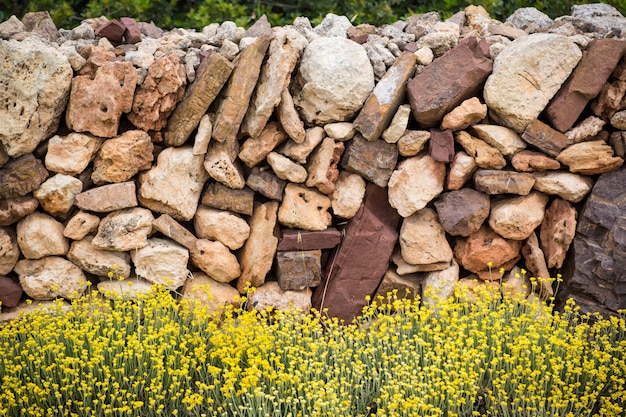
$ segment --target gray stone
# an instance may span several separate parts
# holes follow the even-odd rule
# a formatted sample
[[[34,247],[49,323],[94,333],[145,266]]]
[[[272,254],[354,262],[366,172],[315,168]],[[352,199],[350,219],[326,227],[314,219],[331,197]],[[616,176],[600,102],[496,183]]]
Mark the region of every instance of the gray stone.
[[[464,188],[459,190],[443,193],[434,203],[441,224],[447,233],[454,236],[462,236],[466,237],[475,232],[480,228],[489,215],[490,209],[490,200],[488,195],[469,188]]]
[[[356,134],[354,138],[347,144],[341,164],[344,169],[359,174],[365,179],[381,187],[386,187],[397,163],[398,155],[398,149],[396,145],[388,143],[380,139],[373,141],[368,141],[360,134]]]

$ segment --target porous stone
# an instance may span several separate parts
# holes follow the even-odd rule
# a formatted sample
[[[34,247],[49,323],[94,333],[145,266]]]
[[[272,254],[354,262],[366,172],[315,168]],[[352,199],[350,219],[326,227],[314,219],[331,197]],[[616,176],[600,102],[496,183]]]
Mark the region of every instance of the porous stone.
[[[462,189],[443,193],[434,203],[441,225],[447,233],[453,236],[462,236],[466,237],[475,232],[480,228],[489,215],[490,209],[490,200],[488,195],[469,188]]]
[[[39,212],[34,212],[19,221],[16,228],[17,234],[17,239],[22,255],[28,259],[39,259],[53,255],[65,255],[69,248],[69,242],[63,235],[64,225],[50,215]]]
[[[331,138],[327,136],[311,155],[307,166],[308,176],[305,185],[308,187],[316,187],[321,193],[330,194],[335,190],[335,184],[339,174],[338,165],[345,148],[343,142],[336,142]]]
[[[568,37],[549,33],[535,33],[515,40],[502,51],[494,60],[493,71],[485,83],[484,94],[485,103],[501,124],[514,130],[519,133],[523,132],[531,121],[537,118],[568,77],[581,58],[582,53],[576,44]]]
[[[200,206],[193,217],[194,229],[198,237],[213,240],[218,240],[230,249],[235,250],[241,248],[250,235],[250,228],[247,222],[237,214],[226,211]]]
[[[297,229],[312,230],[324,230],[331,224],[332,218],[328,210],[331,206],[331,202],[330,198],[314,189],[299,185],[290,183],[285,187],[283,200],[278,211],[278,219],[281,224],[285,226]]]
[[[506,239],[519,240],[527,239],[534,230],[540,225],[543,220],[545,212],[545,207],[548,201],[548,195],[535,191],[526,195],[501,199],[491,203],[491,210],[489,218],[489,226],[497,233]]]
[[[514,156],[525,149],[527,145],[515,131],[506,127],[497,125],[479,124],[473,124],[472,129],[480,139],[484,141],[489,145],[496,148],[500,153],[506,157]]]
[[[152,222],[154,218],[151,211],[144,208],[137,207],[133,208],[120,210],[110,213],[101,220],[98,227],[98,231],[91,244],[98,249],[104,250],[127,251],[140,248],[146,245],[148,236],[152,231]]]
[[[347,145],[341,162],[342,168],[360,175],[365,179],[381,187],[386,187],[397,163],[398,155],[398,149],[396,145],[388,143],[380,139],[372,141],[368,141],[361,134],[357,134]]]
[[[366,181],[359,175],[343,171],[340,172],[333,192],[331,196],[331,204],[334,215],[344,218],[349,219],[353,217],[361,206],[365,194],[366,186]]]
[[[18,275],[21,287],[26,294],[34,300],[52,300],[58,297],[70,299],[76,299],[83,295],[88,286],[85,275],[82,270],[71,262],[59,256],[48,256],[41,259],[23,259],[18,262],[14,270]]]
[[[541,151],[551,156],[556,157],[563,148],[567,145],[568,139],[565,135],[553,129],[537,119],[533,119],[527,126],[521,136],[523,140],[532,145]]]
[[[72,68],[63,54],[36,37],[30,37],[20,42],[13,40],[0,42],[0,79],[11,81],[4,84],[2,99],[0,103],[0,142],[10,157],[15,158],[33,152],[41,141],[53,135],[59,125],[61,117],[68,101],[72,76]]]
[[[267,167],[254,167],[250,172],[246,181],[247,186],[254,191],[272,200],[282,201],[283,197],[283,192],[287,183],[287,181],[281,179],[274,174],[272,170]]]
[[[169,240],[158,238],[147,239],[146,245],[130,252],[136,275],[154,284],[162,285],[171,290],[175,290],[183,286],[188,276],[189,272],[187,268],[187,264],[189,260],[189,251],[185,248]]]
[[[245,179],[241,163],[237,158],[239,151],[239,143],[235,140],[230,140],[225,142],[211,141],[204,159],[204,168],[209,175],[217,181],[232,189],[242,189],[245,185]]]
[[[277,281],[281,289],[285,291],[292,290],[299,291],[318,286],[321,281],[321,250],[298,251],[283,251],[277,252],[276,259],[276,275]]]
[[[0,226],[0,276],[7,275],[12,271],[20,256],[20,250],[14,230]]]
[[[502,154],[498,150],[498,149],[489,145],[484,141],[474,137],[465,131],[459,131],[455,133],[455,139],[463,148],[467,154],[473,157],[476,163],[480,168],[497,170],[506,166],[506,161]]]
[[[511,159],[511,165],[518,171],[526,172],[543,171],[558,170],[562,165],[555,159],[549,157],[543,153],[528,150],[524,150],[514,155]]]
[[[49,174],[40,160],[35,158],[31,153],[12,160],[0,169],[0,199],[9,199],[23,196],[35,190],[47,179]]]
[[[218,241],[213,241],[206,239],[198,239],[190,250],[191,262],[210,277],[219,282],[228,283],[239,277],[241,273],[241,268],[237,258],[225,245]]]
[[[303,183],[306,181],[308,174],[306,168],[294,162],[290,159],[276,152],[271,152],[267,155],[266,160],[278,178],[294,183]]]
[[[547,206],[540,230],[540,243],[545,256],[548,268],[561,268],[566,258],[567,253],[575,236],[577,221],[577,211],[570,203],[560,198],[556,198]]]
[[[269,309],[274,309],[282,311],[294,310],[299,311],[305,314],[309,313],[311,306],[311,290],[307,289],[300,291],[291,290],[287,291],[282,290],[277,282],[272,281],[255,288],[255,291],[251,292],[248,297],[248,310],[256,309],[261,311]]]
[[[250,168],[256,166],[265,160],[266,156],[278,146],[284,142],[288,137],[278,122],[270,122],[254,137],[249,137],[242,145],[238,157],[242,161]]]
[[[98,250],[92,244],[93,236],[87,236],[79,241],[73,241],[67,254],[67,258],[84,271],[100,277],[107,277],[110,272],[114,273],[116,279],[122,278],[129,278],[131,271],[130,254],[127,252],[104,250]]]
[[[446,239],[445,232],[439,221],[438,217],[435,211],[429,208],[423,208],[412,215],[404,219],[400,231],[399,240],[402,256],[407,263],[415,265],[430,265],[435,264],[439,265],[443,264],[447,267],[451,261],[453,256],[452,251]]]
[[[191,220],[198,206],[204,184],[208,179],[208,175],[204,168],[204,158],[200,155],[194,155],[190,146],[184,146],[177,148],[166,148],[158,156],[156,165],[146,172],[139,175],[138,181],[139,185],[138,194],[138,199],[143,206],[156,212],[168,214],[175,219],[186,221]]]
[[[91,233],[96,231],[100,221],[99,217],[93,214],[85,212],[81,210],[72,216],[67,222],[63,231],[63,235],[68,238],[75,241],[81,240]]]
[[[53,216],[62,217],[69,213],[73,206],[75,201],[75,197],[83,190],[83,183],[78,179],[68,175],[61,174],[57,174],[42,183],[38,189],[33,192],[33,196],[38,200],[41,208]]]
[[[134,181],[126,181],[128,182],[114,183],[92,188],[86,191],[80,193],[75,196],[75,205],[82,210],[94,212],[106,213],[126,208],[135,207],[138,205],[136,194],[136,187]]]
[[[104,141],[94,161],[94,167],[91,178],[95,184],[126,182],[133,178],[139,171],[149,169],[152,163],[154,146],[150,137],[146,132],[139,130],[130,130],[117,137]]]
[[[570,202],[575,203],[581,201],[591,190],[594,184],[593,179],[579,174],[562,171],[551,171],[547,172],[535,172],[532,174],[535,179],[533,187],[537,190],[549,195],[556,195]]]
[[[90,135],[78,133],[71,133],[64,137],[56,135],[48,140],[48,145],[46,154],[44,159],[46,168],[51,171],[62,174],[69,175],[77,175],[83,172],[95,156],[103,141],[102,139]]]
[[[529,173],[522,173],[511,171],[485,170],[478,170],[474,175],[474,181],[476,190],[492,195],[497,194],[510,194],[527,195],[532,189],[536,181],[536,177]]]
[[[201,203],[209,207],[213,207],[222,210],[226,210],[250,216],[253,214],[254,191],[247,187],[238,190],[232,189],[218,182],[213,182],[208,185],[203,193]]]
[[[441,125],[441,129],[444,130],[449,129],[455,131],[462,130],[481,121],[487,117],[487,106],[481,102],[477,97],[472,97],[465,100],[460,104],[444,116]]]
[[[621,157],[614,156],[613,148],[603,140],[597,140],[595,141],[583,142],[571,145],[560,152],[556,159],[561,163],[567,166],[570,172],[579,173],[586,175],[595,175],[613,171],[621,167],[624,161]]]
[[[392,207],[398,210],[398,213],[403,217],[408,217],[417,211],[423,208],[443,191],[443,185],[445,177],[445,164],[434,160],[428,155],[423,154],[407,159],[399,163],[396,170],[392,174],[388,184],[389,202]]]
[[[460,151],[455,154],[451,164],[447,178],[446,189],[449,190],[460,190],[466,182],[470,179],[478,167],[474,158],[463,151]]]
[[[305,164],[309,155],[322,141],[326,137],[324,127],[316,126],[306,130],[305,138],[303,142],[299,144],[294,141],[288,141],[278,149],[278,152],[301,164]]]
[[[567,146],[584,142],[596,140],[606,140],[609,133],[603,130],[608,121],[596,116],[589,116],[580,122],[573,128],[564,133],[568,139]]]
[[[182,300],[190,304],[194,309],[203,308],[210,314],[222,313],[228,307],[238,308],[240,305],[240,293],[232,286],[215,280],[203,273],[194,273],[192,278],[187,280],[183,286],[182,295]]]

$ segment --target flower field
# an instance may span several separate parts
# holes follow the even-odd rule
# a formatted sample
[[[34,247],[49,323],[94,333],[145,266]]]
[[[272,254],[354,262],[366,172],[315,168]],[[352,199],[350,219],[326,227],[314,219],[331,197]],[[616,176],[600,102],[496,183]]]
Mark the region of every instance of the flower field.
[[[170,292],[160,289],[135,300],[102,298],[95,292],[73,302],[69,311],[59,301],[58,309],[35,313],[0,325],[0,416],[283,416],[388,416],[623,416],[626,409],[626,326],[624,317],[607,319],[580,315],[571,303],[559,314],[543,303],[500,296],[500,292],[486,291],[470,298],[459,291],[456,298],[426,305],[404,294],[390,294],[387,299],[372,300],[360,319],[349,325],[324,317],[324,312],[311,313],[245,310],[225,308],[219,317],[208,314],[202,306],[188,300],[177,301]]]

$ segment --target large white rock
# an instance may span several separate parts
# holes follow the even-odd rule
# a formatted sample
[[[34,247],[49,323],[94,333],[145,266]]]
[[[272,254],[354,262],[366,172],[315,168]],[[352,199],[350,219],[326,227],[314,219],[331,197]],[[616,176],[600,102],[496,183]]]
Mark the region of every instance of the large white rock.
[[[180,148],[171,147],[164,149],[157,158],[157,163],[153,168],[139,176],[139,182],[138,199],[143,206],[159,213],[165,213],[178,220],[187,221],[192,219],[197,209],[202,189],[209,176],[204,167],[204,157],[200,155],[194,155],[191,147],[185,146]]]
[[[17,241],[24,257],[28,259],[38,259],[52,255],[65,255],[69,248],[69,243],[63,234],[64,228],[63,224],[58,221],[51,216],[40,212],[35,212],[20,220],[17,226]]]
[[[189,259],[189,253],[187,249],[169,240],[158,238],[153,238],[148,240],[147,245],[136,250],[131,251],[131,258],[134,265],[136,275],[154,284],[164,285],[168,290],[175,290],[183,285],[189,274],[187,267]]]
[[[484,99],[493,116],[498,118],[500,123],[521,134],[531,121],[537,118],[568,77],[581,58],[582,53],[578,46],[569,37],[548,33],[536,33],[518,38],[497,55],[494,61],[493,72],[487,79],[484,90]]]
[[[331,122],[348,121],[358,112],[373,89],[375,81],[373,69],[365,49],[355,42],[347,39],[334,37],[320,37],[311,41],[303,53],[300,63],[298,74],[300,84],[294,95],[294,103],[299,110],[302,118],[309,124],[322,125]]]
[[[519,240],[523,240],[529,237],[532,233],[542,222],[545,214],[545,207],[548,201],[548,195],[535,191],[527,195],[503,199],[492,202],[489,223],[490,227],[498,234],[506,239]]]
[[[589,177],[574,173],[562,171],[552,171],[548,172],[534,172],[533,174],[535,181],[533,188],[546,194],[551,195],[556,195],[570,202],[580,202],[591,190],[594,183],[593,179]]]
[[[136,249],[146,246],[148,236],[152,231],[152,224],[154,217],[151,211],[144,208],[132,208],[115,211],[109,214],[100,221],[97,234],[92,241],[92,245],[98,249],[104,250],[125,251]]]
[[[67,254],[67,258],[86,272],[101,277],[107,277],[109,272],[115,273],[116,278],[124,277],[128,278],[131,272],[130,255],[128,252],[108,251],[96,249],[92,244],[93,236],[86,236],[83,240],[73,241]]]
[[[335,185],[335,189],[331,196],[331,202],[333,213],[337,216],[348,219],[352,218],[356,214],[362,203],[365,194],[366,186],[366,182],[360,175],[346,171],[341,171]]]
[[[55,48],[48,45],[37,37],[29,37],[22,41],[11,40],[0,42],[0,80],[2,80],[2,101],[0,101],[0,141],[4,146],[8,155],[15,158],[34,151],[41,141],[51,136],[57,129],[62,115],[68,102],[73,73],[71,66],[65,56]]]
[[[38,200],[41,207],[47,212],[54,216],[63,216],[69,213],[74,205],[76,195],[82,192],[83,184],[80,180],[72,176],[63,174],[57,174],[43,182],[38,189],[33,192],[33,196]]]
[[[83,295],[88,286],[86,278],[82,270],[71,262],[61,257],[55,256],[49,256],[37,260],[25,259],[18,261],[15,270],[19,277],[20,284],[25,293],[34,300],[50,300],[60,297],[71,299],[77,298]]]
[[[211,208],[204,206],[200,206],[195,214],[193,219],[195,232],[197,237],[212,240],[217,240],[232,250],[241,248],[250,235],[250,228],[247,222],[237,214],[231,212]]]

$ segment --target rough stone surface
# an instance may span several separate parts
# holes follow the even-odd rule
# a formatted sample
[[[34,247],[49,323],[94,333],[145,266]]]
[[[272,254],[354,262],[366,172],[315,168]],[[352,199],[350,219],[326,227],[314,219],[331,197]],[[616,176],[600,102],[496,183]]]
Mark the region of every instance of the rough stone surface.
[[[283,230],[277,248],[278,251],[305,251],[321,249],[331,249],[336,247],[341,241],[341,233],[335,228],[331,227],[322,231],[311,231],[287,229]]]
[[[82,270],[71,262],[61,257],[55,256],[49,256],[41,259],[32,260],[30,259],[23,259],[18,261],[15,271],[18,275],[20,284],[24,292],[30,297],[35,300],[52,300],[58,297],[73,299],[78,298],[83,295],[87,287],[87,283],[86,278]]]
[[[541,247],[545,255],[548,268],[561,268],[566,258],[567,253],[575,235],[577,222],[577,210],[568,202],[560,198],[555,198],[546,209],[545,215],[540,228],[540,241]]]
[[[3,309],[15,307],[18,305],[23,293],[22,289],[19,284],[12,279],[8,277],[4,276],[0,276],[0,302]]]
[[[266,167],[261,168],[255,166],[250,172],[246,181],[247,186],[254,191],[272,200],[282,201],[283,197],[283,193],[287,182],[281,179],[273,173],[274,172]]]
[[[276,275],[277,281],[281,289],[285,291],[291,290],[300,291],[307,288],[316,287],[321,283],[321,250],[317,249],[318,250],[277,252],[276,259]]]
[[[383,140],[367,141],[362,135],[358,134],[347,144],[341,163],[342,167],[347,170],[361,175],[365,179],[381,187],[386,187],[397,163],[398,155],[398,149],[396,145],[388,143]]]
[[[431,136],[431,132],[422,130],[407,130],[403,136],[399,139],[397,143],[398,151],[401,156],[406,156],[408,157],[415,156],[424,149],[425,144],[427,143]]]
[[[187,249],[169,240],[158,238],[152,238],[147,240],[146,245],[130,252],[136,275],[154,284],[160,284],[171,290],[175,290],[183,285],[189,273],[187,266],[189,258],[189,253]]]
[[[306,181],[308,174],[305,167],[294,162],[290,159],[276,152],[271,152],[267,155],[266,160],[278,178],[294,183],[303,183]]]
[[[0,227],[0,276],[7,275],[12,271],[20,256],[20,250],[15,233],[13,230],[4,227]]]
[[[570,172],[579,173],[586,175],[595,175],[613,171],[621,167],[624,161],[623,159],[614,155],[613,148],[603,140],[583,142],[569,146],[559,153],[556,159],[561,163],[569,168]]]
[[[241,268],[237,258],[225,245],[218,241],[213,241],[206,239],[198,239],[190,250],[191,262],[209,276],[217,281],[224,283],[230,282],[240,276]]]
[[[452,49],[429,65],[408,83],[408,98],[412,108],[414,117],[418,124],[424,127],[438,127],[445,114],[457,106],[464,100],[474,96],[482,87],[487,77],[492,72],[492,62],[488,56],[488,46],[486,40],[477,41],[475,37],[470,36]]]
[[[455,155],[453,159],[448,173],[446,186],[447,190],[458,190],[462,188],[465,183],[469,180],[478,168],[474,157],[470,156],[463,151],[459,151]]]
[[[484,141],[474,137],[465,131],[459,131],[455,133],[455,140],[462,146],[466,153],[474,158],[476,163],[480,168],[497,170],[506,166],[506,160],[497,148],[489,145]]]
[[[280,102],[276,108],[276,115],[279,122],[289,137],[296,143],[303,143],[306,135],[304,124],[300,118],[288,88],[284,88],[281,94]]]
[[[142,205],[156,212],[171,215],[174,219],[187,221],[192,219],[197,209],[204,184],[209,178],[203,166],[203,156],[194,155],[190,146],[184,146],[179,148],[166,148],[159,154],[156,165],[149,170],[139,175],[139,181],[138,198]]]
[[[28,196],[21,197],[17,197],[8,199],[0,199],[0,226],[8,226],[13,224],[36,210],[39,204],[35,198]]]
[[[521,136],[523,140],[550,156],[556,157],[563,148],[567,145],[568,139],[565,135],[550,127],[537,119],[533,119],[526,127]]]
[[[116,300],[122,299],[127,300],[133,300],[139,298],[139,297],[148,295],[153,289],[153,284],[143,279],[136,277],[131,277],[133,278],[121,280],[123,281],[113,280],[102,281],[97,284],[98,292],[105,298]]]
[[[94,168],[91,178],[95,184],[112,183],[123,182],[128,181],[136,175],[139,171],[149,169],[153,160],[153,153],[154,147],[149,135],[141,130],[132,130],[124,133],[117,137],[104,141],[94,161]]]
[[[167,214],[163,214],[152,222],[153,229],[161,233],[168,238],[190,250],[195,247],[197,239],[195,235]]]
[[[201,203],[206,206],[251,216],[253,212],[254,195],[254,191],[247,187],[237,190],[229,188],[217,182],[215,182],[208,185],[203,193]]]
[[[441,225],[447,233],[453,236],[462,236],[466,237],[475,232],[480,228],[489,215],[490,209],[490,200],[488,195],[469,188],[462,189],[443,193],[434,203]]]
[[[527,172],[542,171],[557,170],[562,166],[557,160],[547,156],[542,153],[528,150],[524,150],[514,155],[511,159],[511,165],[518,171]]]
[[[333,214],[342,218],[349,219],[353,217],[361,206],[365,194],[366,186],[366,182],[360,175],[342,171],[339,176],[335,185],[335,189],[331,196],[331,202]]]
[[[472,129],[480,139],[484,141],[489,145],[496,148],[500,153],[506,157],[513,156],[525,149],[527,145],[515,131],[506,127],[497,125],[479,124],[474,124]]]
[[[388,188],[389,200],[390,205],[395,208],[402,217],[408,217],[417,211],[423,208],[443,191],[443,187],[445,176],[445,164],[434,160],[430,156],[422,154],[405,160],[399,163],[397,168],[391,176]]]
[[[331,138],[327,136],[310,156],[307,168],[308,172],[308,176],[305,185],[308,187],[316,187],[322,194],[332,194],[335,189],[335,183],[339,175],[338,165],[345,148],[343,142],[336,142]]]
[[[71,83],[72,69],[65,57],[53,47],[46,45],[42,40],[32,37],[20,42],[13,40],[0,43],[0,79],[12,81],[4,84],[2,98],[0,102],[0,142],[5,148],[8,155],[14,158],[33,152],[41,141],[53,135],[57,128],[68,100]]]
[[[138,205],[136,194],[136,188],[134,180],[125,182],[109,184],[89,189],[89,190],[76,194],[74,204],[82,210],[95,212],[106,213],[126,208],[135,207]]]
[[[48,140],[48,149],[44,161],[47,169],[54,172],[69,175],[77,175],[83,172],[95,156],[102,143],[102,139],[90,135],[78,133],[71,133],[64,137],[56,135]]]
[[[205,308],[209,314],[214,314],[223,312],[225,307],[230,306],[237,308],[240,306],[240,293],[232,286],[215,280],[203,273],[194,273],[192,279],[188,279],[185,283],[182,292],[182,299],[189,303],[195,308]]]
[[[581,58],[582,53],[576,44],[568,37],[547,33],[537,33],[516,39],[494,59],[493,72],[486,81],[483,94],[487,106],[504,126],[509,127],[519,133],[523,132],[531,121],[537,118],[568,77]]]
[[[520,173],[512,171],[482,170],[478,170],[474,175],[474,179],[476,190],[492,195],[497,194],[510,194],[527,195],[532,189],[536,181],[532,173]]]
[[[567,146],[584,142],[598,140],[606,140],[608,133],[603,129],[608,122],[596,116],[589,116],[580,122],[573,128],[564,133],[568,139]]]
[[[49,174],[40,160],[35,158],[31,153],[9,161],[0,171],[0,199],[9,199],[23,196],[35,190],[47,179]]]
[[[497,233],[506,239],[519,240],[523,240],[529,237],[532,232],[540,225],[543,220],[545,212],[545,207],[548,201],[547,195],[535,191],[526,195],[514,197],[506,198],[492,202],[489,220],[489,226]]]
[[[217,240],[232,250],[241,248],[249,236],[250,232],[250,228],[247,222],[237,214],[226,211],[200,206],[193,217],[194,229],[198,237],[213,240]]]
[[[448,163],[453,161],[455,154],[455,145],[454,136],[451,129],[442,130],[432,128],[430,132],[429,151],[429,155],[436,161]]]
[[[69,242],[63,235],[64,225],[49,215],[38,212],[34,212],[21,220],[17,225],[17,240],[22,254],[25,258],[32,259],[40,259],[52,255],[65,255],[69,248]]]
[[[288,137],[278,122],[270,122],[259,132],[257,136],[248,138],[242,145],[238,157],[242,161],[250,168],[256,166],[265,160],[266,156],[278,146],[284,142]]]
[[[455,131],[462,130],[483,120],[487,115],[487,106],[481,102],[477,97],[472,97],[465,100],[458,106],[453,109],[448,113],[444,117],[441,124],[441,129],[444,130],[449,129]]]
[[[301,311],[305,314],[309,313],[311,306],[311,290],[307,289],[300,291],[285,291],[281,289],[278,283],[273,281],[264,284],[256,288],[248,297],[248,308],[262,311],[271,308],[282,311],[293,310]]]
[[[438,217],[435,211],[429,208],[423,208],[412,215],[404,219],[400,231],[399,240],[402,256],[407,263],[415,265],[421,265],[444,264],[448,266],[452,259],[453,255],[452,251],[446,239],[445,232],[439,221]]]
[[[353,123],[349,122],[336,122],[334,123],[329,123],[324,125],[324,130],[327,135],[337,141],[344,142],[352,139],[357,131]]]
[[[348,39],[319,37],[311,41],[304,51],[300,63],[298,74],[300,81],[300,87],[294,94],[294,103],[299,109],[301,117],[306,123],[318,125],[333,122],[350,120],[361,108],[374,87],[374,73],[365,49],[360,45]],[[353,69],[359,67],[359,72]],[[321,61],[325,65],[318,65]]]
[[[550,273],[547,266],[544,254],[539,244],[539,241],[535,232],[533,231],[524,242],[522,249],[522,254],[529,272],[537,279],[537,292],[539,293],[540,297],[546,300],[553,296],[554,292],[550,282]]]
[[[288,141],[278,149],[278,152],[301,164],[305,164],[309,155],[321,142],[325,137],[325,131],[321,126],[316,126],[306,130],[305,138],[302,143],[297,143],[294,141]]]
[[[209,114],[205,114],[200,120],[196,134],[194,138],[193,149],[194,155],[205,155],[208,149],[209,144],[212,136],[212,130],[213,128],[211,116]]]
[[[75,241],[80,240],[87,236],[89,234],[96,231],[100,221],[98,216],[83,211],[79,211],[71,217],[67,222],[63,231],[63,235],[68,238]]]
[[[427,273],[422,279],[421,283],[423,294],[422,299],[425,305],[434,306],[439,302],[446,300],[454,294],[455,285],[459,279],[459,264],[454,260],[447,269]]]
[[[333,267],[327,268],[322,284],[316,288],[313,295],[312,304],[318,311],[325,311],[328,316],[349,322],[361,313],[366,303],[365,297],[374,293],[388,268],[389,260],[398,239],[397,230],[400,218],[397,213],[389,204],[386,190],[373,184],[368,184],[363,205],[357,214],[349,221],[344,230],[345,235],[339,249],[329,263]]]
[[[242,189],[245,185],[245,179],[241,163],[237,158],[239,151],[239,145],[237,141],[226,141],[221,143],[217,141],[211,141],[204,159],[204,167],[207,172],[212,178],[230,188],[235,189]]]
[[[537,190],[549,195],[556,195],[572,203],[580,202],[591,190],[594,184],[591,178],[579,174],[562,171],[550,171],[548,172],[536,172],[532,174],[535,179],[533,187]]]
[[[109,214],[101,220],[98,227],[98,231],[91,244],[98,249],[105,250],[128,251],[143,247],[147,244],[148,235],[152,232],[152,222],[154,219],[152,212],[146,208],[133,208],[116,211]]]
[[[283,200],[278,212],[278,220],[282,225],[296,229],[316,231],[324,230],[330,226],[332,218],[328,210],[331,206],[331,202],[330,198],[314,189],[291,183],[285,187]]]
[[[84,271],[100,277],[107,277],[109,272],[114,272],[115,278],[119,279],[120,277],[129,278],[131,271],[130,254],[127,252],[122,252],[96,249],[92,244],[93,236],[87,236],[83,239],[78,241],[73,241],[67,254],[67,258]]]
[[[53,216],[62,217],[69,213],[73,206],[75,201],[75,197],[83,190],[83,183],[78,179],[69,175],[57,174],[42,183],[38,189],[33,192],[33,196],[38,200],[41,208]]]

